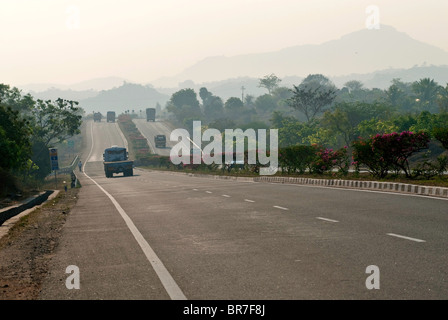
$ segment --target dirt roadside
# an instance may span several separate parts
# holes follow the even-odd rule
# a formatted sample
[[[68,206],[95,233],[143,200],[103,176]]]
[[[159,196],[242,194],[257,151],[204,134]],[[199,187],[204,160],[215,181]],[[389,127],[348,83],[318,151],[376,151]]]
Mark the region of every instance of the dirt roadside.
[[[8,234],[0,239],[0,300],[35,300],[38,298],[42,283],[48,272],[49,263],[59,242],[63,227],[68,215],[76,203],[78,198],[79,188],[69,189],[65,192],[63,189],[54,199],[48,201],[43,205],[22,218],[9,230]]]

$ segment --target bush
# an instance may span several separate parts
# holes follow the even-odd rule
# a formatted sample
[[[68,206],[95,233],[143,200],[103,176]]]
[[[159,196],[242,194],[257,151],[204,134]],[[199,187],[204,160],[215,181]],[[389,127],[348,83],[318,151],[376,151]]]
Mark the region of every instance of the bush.
[[[436,161],[429,161],[429,155],[425,153],[423,162],[418,163],[416,167],[412,170],[413,174],[413,178],[417,178],[422,177],[428,180],[436,176],[443,176],[444,172],[448,169],[448,157],[444,155],[437,157]]]
[[[339,173],[344,175],[348,174],[349,167],[349,163],[347,155],[347,146],[337,150],[325,148],[320,148],[316,153],[316,159],[311,164],[311,168],[313,173],[322,174],[326,172],[330,172],[337,167]]]
[[[411,155],[423,149],[427,149],[430,140],[428,134],[424,132],[413,133],[409,131],[404,131],[400,133],[378,134],[366,140],[362,139],[353,142],[353,160],[358,169],[361,164],[367,166],[372,175],[381,178],[386,177],[390,171],[403,171],[408,178],[412,177],[408,159]]]
[[[448,128],[437,128],[433,129],[433,134],[436,139],[440,141],[445,149],[448,149]]]
[[[296,145],[279,149],[279,165],[283,172],[291,173],[295,173],[298,171],[301,175],[308,169],[311,173],[312,168],[311,167],[312,162],[316,160],[317,146]]]
[[[135,160],[139,160],[146,157],[150,156],[150,150],[147,139],[143,137],[133,121],[130,115],[124,114],[118,115],[118,121],[119,125],[127,139],[129,144],[129,154],[135,157]]]

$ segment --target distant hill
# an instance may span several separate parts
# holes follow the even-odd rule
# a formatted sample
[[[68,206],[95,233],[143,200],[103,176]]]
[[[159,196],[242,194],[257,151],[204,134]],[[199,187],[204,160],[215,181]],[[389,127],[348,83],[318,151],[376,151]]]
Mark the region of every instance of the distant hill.
[[[121,85],[127,80],[120,77],[104,77],[102,78],[97,78],[84,81],[67,85],[62,84],[50,83],[38,83],[16,86],[25,91],[40,92],[52,89],[66,90],[81,91],[94,91],[107,90]]]
[[[411,83],[419,80],[423,78],[428,78],[432,79],[444,87],[448,84],[448,65],[443,66],[417,66],[407,69],[387,69],[365,74],[352,74],[333,77],[323,74],[333,81],[338,88],[343,88],[344,84],[351,80],[357,80],[362,82],[365,88],[373,89],[371,88],[387,89],[391,84],[393,79],[398,78],[402,81]],[[155,88],[159,91],[171,96],[171,94],[179,90],[186,84],[198,93],[201,87],[205,87],[215,95],[221,97],[224,101],[231,97],[241,97],[242,91],[242,86],[244,86],[244,95],[249,94],[256,97],[267,93],[266,89],[258,87],[260,78],[248,77],[240,77],[217,81],[195,83],[192,81],[183,81],[179,87],[167,88]],[[281,78],[280,86],[291,88],[295,85],[299,85],[302,81],[304,77],[294,76],[289,76]]]
[[[307,75],[320,73],[328,77],[341,89],[348,80],[358,80],[364,83],[364,87],[385,89],[390,86],[392,79],[399,78],[405,82],[412,82],[429,77],[445,87],[448,82],[448,52],[416,40],[392,27],[382,25],[380,30],[361,30],[345,35],[339,39],[326,42],[319,45],[303,45],[287,48],[273,52],[242,55],[230,57],[209,57],[198,63],[193,65],[174,77],[165,77],[147,84],[132,84],[121,77],[110,77],[93,79],[69,85],[45,84],[32,84],[18,87],[26,92],[31,92],[36,98],[47,99],[62,98],[76,100],[88,111],[97,110],[106,111],[113,107],[121,111],[151,107],[159,103],[163,108],[174,92],[184,88],[193,88],[198,94],[201,87],[205,87],[211,92],[225,101],[230,97],[241,97],[243,92],[256,97],[266,93],[266,89],[258,87],[260,78],[273,73],[282,80],[280,85],[291,88],[299,84]]]
[[[50,100],[55,100],[59,98],[70,100],[78,101],[96,96],[100,92],[92,90],[77,91],[69,89],[64,89],[51,88],[44,91],[38,92],[32,91],[28,91],[35,99]]]
[[[376,88],[385,89],[389,87],[391,83],[392,79],[397,78],[404,82],[412,82],[417,81],[423,78],[428,78],[432,79],[441,85],[445,87],[448,83],[448,64],[443,66],[418,66],[408,69],[391,69],[380,71],[370,74],[370,78],[366,78],[363,82],[367,88]]]
[[[317,45],[300,45],[273,52],[242,55],[227,57],[223,56],[209,57],[193,65],[171,79],[173,84],[187,80],[192,80],[197,83],[249,76],[258,78],[273,73],[279,77],[294,76],[304,77],[310,74],[320,73],[332,77],[354,74],[365,74],[390,68],[407,69],[417,65],[448,65],[448,52],[436,47],[416,40],[390,26],[382,25],[379,30],[371,30],[365,29],[348,34],[339,39],[330,41]],[[166,86],[170,79],[166,77],[152,83],[156,86]]]
[[[89,112],[99,110],[103,113],[113,107],[121,112],[128,109],[139,110],[146,107],[154,107],[158,102],[163,108],[173,93],[184,88],[193,88],[198,95],[200,101],[199,89],[204,86],[213,94],[220,97],[224,102],[231,97],[242,97],[242,87],[244,87],[244,95],[250,95],[257,97],[266,93],[266,89],[258,87],[260,78],[252,77],[239,77],[222,80],[198,83],[191,81],[181,82],[179,86],[168,88],[154,88],[152,84],[132,84],[124,81],[120,86],[106,90],[99,91],[91,90],[77,91],[69,89],[65,90],[54,88],[39,92],[29,91],[35,98],[44,100],[61,98],[79,101],[82,107]],[[342,88],[347,81],[358,80],[362,82],[366,88],[372,88],[387,89],[391,84],[392,79],[398,78],[405,82],[413,82],[425,78],[430,78],[445,87],[448,83],[448,65],[443,66],[416,66],[406,69],[387,69],[365,74],[351,74],[333,77],[323,74],[332,80],[338,88]],[[296,76],[289,76],[281,78],[280,86],[291,88],[301,83],[304,77]]]
[[[146,109],[148,107],[155,107],[158,102],[163,107],[170,98],[170,96],[161,93],[148,85],[134,84],[125,82],[119,87],[102,91],[97,95],[93,97],[85,99],[79,101],[81,106],[89,113],[93,111],[98,112],[98,111],[104,114],[108,111],[114,111],[118,113],[122,113],[126,110],[133,110],[137,111]]]

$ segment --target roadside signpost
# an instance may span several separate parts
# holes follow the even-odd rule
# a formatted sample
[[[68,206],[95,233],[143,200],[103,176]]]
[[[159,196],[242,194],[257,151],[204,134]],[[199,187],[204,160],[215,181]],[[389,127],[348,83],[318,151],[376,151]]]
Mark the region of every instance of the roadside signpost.
[[[59,170],[57,148],[50,148],[49,151],[50,156],[51,170],[55,172],[55,188],[57,188],[57,170]]]

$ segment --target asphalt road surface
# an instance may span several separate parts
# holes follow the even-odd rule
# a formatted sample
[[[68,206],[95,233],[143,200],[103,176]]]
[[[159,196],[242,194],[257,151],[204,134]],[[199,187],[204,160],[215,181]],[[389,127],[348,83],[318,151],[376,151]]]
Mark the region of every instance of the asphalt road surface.
[[[142,134],[148,141],[152,153],[153,153],[165,156],[169,156],[171,149],[177,142],[171,142],[170,137],[171,131],[175,128],[173,128],[166,122],[158,120],[154,122],[147,122],[146,119],[133,119],[134,122],[139,130]],[[157,135],[166,135],[166,148],[156,148],[155,146],[154,137]]]
[[[51,271],[42,291],[41,299],[158,299],[231,300],[384,299],[448,299],[448,252],[448,204],[446,200],[414,196],[296,185],[244,182],[192,177],[183,174],[136,170],[131,178],[118,175],[108,179],[104,176],[101,157],[104,148],[114,144],[121,145],[125,143],[116,125],[90,122],[86,125],[87,130],[84,174],[80,175],[82,187],[77,205],[68,217],[60,245],[52,261]],[[80,288],[69,290],[66,285],[70,273],[65,273],[68,266],[79,267]]]

